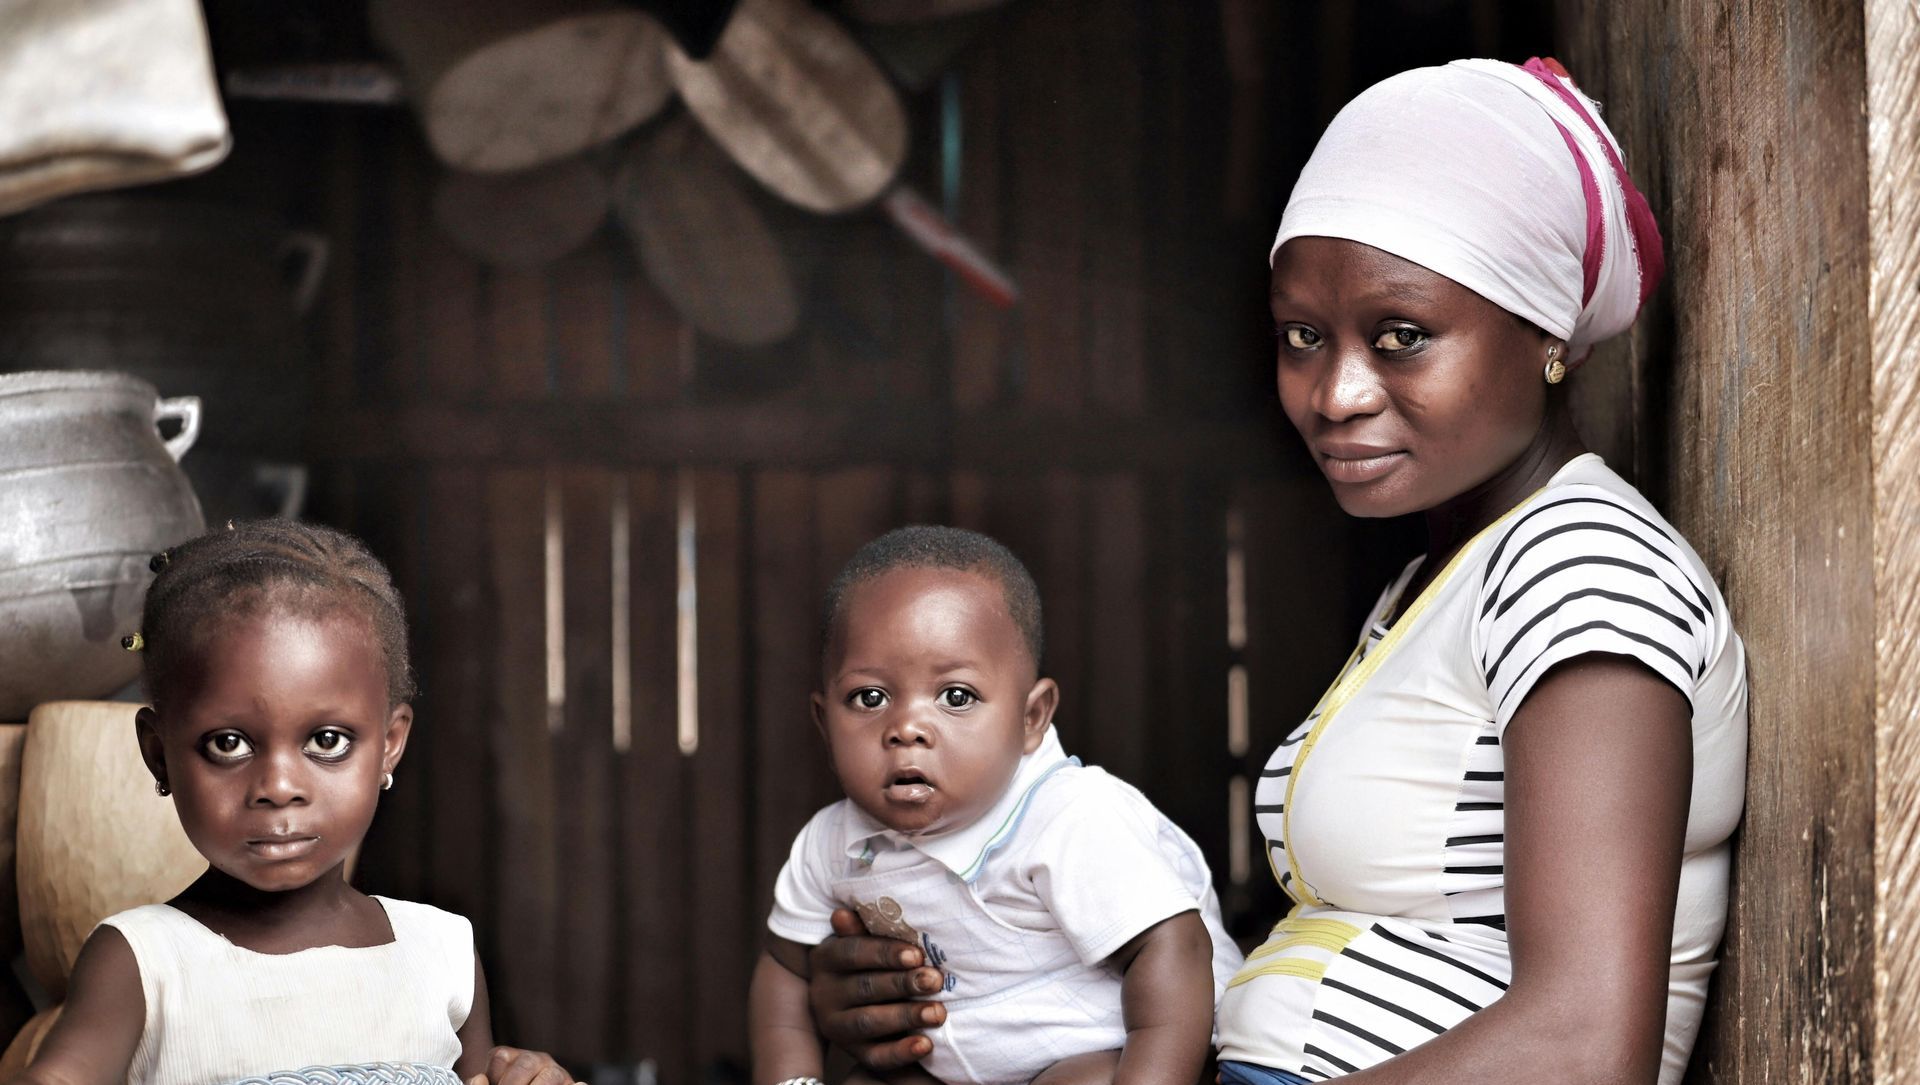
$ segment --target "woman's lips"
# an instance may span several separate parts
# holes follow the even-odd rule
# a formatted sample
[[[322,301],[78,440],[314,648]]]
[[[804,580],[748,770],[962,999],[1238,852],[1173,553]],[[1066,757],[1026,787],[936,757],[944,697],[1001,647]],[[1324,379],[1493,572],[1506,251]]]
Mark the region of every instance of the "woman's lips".
[[[1362,483],[1376,480],[1391,472],[1406,458],[1407,453],[1403,451],[1343,450],[1339,453],[1322,451],[1321,460],[1323,471],[1331,481],[1346,483]]]

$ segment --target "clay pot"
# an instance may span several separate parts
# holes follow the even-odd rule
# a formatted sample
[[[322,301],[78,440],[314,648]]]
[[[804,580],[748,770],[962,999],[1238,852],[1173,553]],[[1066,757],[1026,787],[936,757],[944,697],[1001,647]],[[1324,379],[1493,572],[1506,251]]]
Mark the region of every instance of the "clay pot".
[[[168,901],[194,881],[207,867],[182,830],[171,800],[158,796],[138,750],[134,721],[137,705],[67,701],[39,705],[29,718],[21,769],[20,813],[16,835],[20,914],[27,963],[35,979],[56,1001],[65,998],[67,977],[86,937],[102,919],[133,906]]]
[[[20,719],[42,700],[102,696],[126,685],[138,672],[138,657],[121,649],[120,638],[136,630],[153,553],[198,534],[204,529],[199,504],[177,462],[199,434],[199,401],[192,397],[160,400],[151,385],[123,373],[31,372],[0,375],[0,687],[0,719]],[[177,421],[180,432],[163,442],[156,425]]]

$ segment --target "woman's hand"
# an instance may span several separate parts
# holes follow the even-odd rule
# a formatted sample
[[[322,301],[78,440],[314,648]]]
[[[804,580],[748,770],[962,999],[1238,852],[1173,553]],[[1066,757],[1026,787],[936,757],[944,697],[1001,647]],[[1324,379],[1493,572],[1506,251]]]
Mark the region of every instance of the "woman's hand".
[[[819,1033],[871,1070],[891,1070],[910,1065],[932,1052],[932,1041],[915,1030],[938,1027],[945,1020],[945,1007],[938,1002],[916,1001],[941,991],[945,981],[938,969],[926,967],[922,949],[909,943],[870,935],[855,913],[842,908],[831,915],[835,936],[809,951],[809,1003]]]
[[[486,1073],[469,1079],[467,1085],[571,1085],[574,1077],[546,1053],[496,1045],[490,1052]]]

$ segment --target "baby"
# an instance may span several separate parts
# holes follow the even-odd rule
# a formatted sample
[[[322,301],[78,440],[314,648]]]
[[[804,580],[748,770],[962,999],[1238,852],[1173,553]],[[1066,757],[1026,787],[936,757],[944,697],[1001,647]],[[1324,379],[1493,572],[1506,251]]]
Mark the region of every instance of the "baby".
[[[916,1069],[887,1075],[893,1083],[939,1081],[1000,1085],[1196,1081],[1208,1051],[1214,1002],[1240,957],[1224,933],[1207,866],[1195,844],[1130,785],[1065,755],[1051,722],[1060,694],[1053,680],[1039,676],[1043,625],[1037,588],[1018,558],[985,535],[945,527],[907,527],[868,543],[843,569],[827,595],[821,689],[812,697],[812,713],[847,798],[818,812],[802,830],[777,881],[766,949],[753,977],[749,1011],[754,1085],[806,1084],[822,1074],[821,1042],[808,1011],[805,950],[829,937],[832,911],[853,907],[872,933],[915,943],[945,976],[946,1022],[929,1034],[933,1050]]]

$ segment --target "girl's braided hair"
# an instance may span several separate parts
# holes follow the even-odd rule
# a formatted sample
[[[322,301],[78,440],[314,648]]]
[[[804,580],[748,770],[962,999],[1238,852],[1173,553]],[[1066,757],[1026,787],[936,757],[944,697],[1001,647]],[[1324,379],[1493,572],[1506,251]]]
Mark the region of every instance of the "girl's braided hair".
[[[385,659],[389,705],[409,702],[417,693],[409,660],[406,610],[387,569],[356,537],[325,527],[279,518],[228,524],[154,556],[152,567],[157,574],[145,597],[141,630],[143,679],[149,699],[160,706],[182,666],[219,622],[271,608],[317,616],[349,608],[365,618]]]

